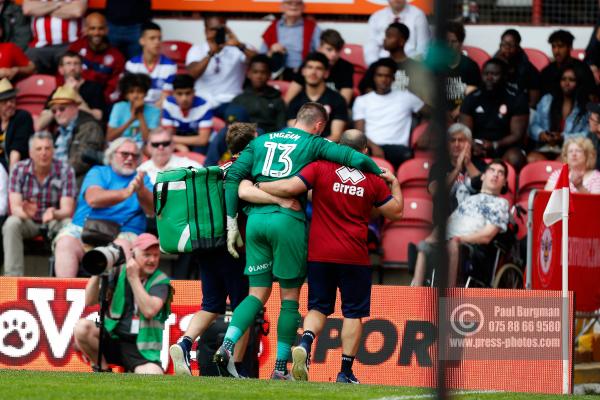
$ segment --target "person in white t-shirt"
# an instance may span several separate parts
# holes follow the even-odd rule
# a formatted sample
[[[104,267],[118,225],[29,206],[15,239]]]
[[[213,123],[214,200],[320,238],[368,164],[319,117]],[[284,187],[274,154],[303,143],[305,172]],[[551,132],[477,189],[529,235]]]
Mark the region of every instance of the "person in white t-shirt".
[[[424,55],[427,46],[431,36],[428,22],[426,16],[422,10],[415,6],[408,4],[408,0],[389,0],[389,7],[386,7],[372,14],[368,21],[369,35],[367,42],[364,47],[364,54],[365,62],[369,65],[380,58],[389,56],[389,53],[383,49],[383,44],[386,30],[391,23],[395,22],[399,22],[405,25],[409,28],[410,34],[409,38],[406,42],[404,49],[407,56],[413,58],[417,58]]]
[[[191,47],[186,56],[186,63],[188,72],[195,80],[195,95],[209,101],[212,105],[216,116],[225,120],[227,116],[226,111],[232,99],[242,92],[248,60],[258,53],[238,40],[236,36],[226,25],[226,20],[223,16],[209,15],[204,19],[206,42]]]
[[[408,91],[393,91],[392,86],[397,66],[395,62],[389,58],[379,60],[373,64],[373,84],[374,90],[356,98],[352,112],[355,127],[366,134],[371,155],[377,157],[384,158],[393,164],[395,168],[412,156],[409,144],[413,113],[420,113],[427,117],[430,113],[430,109],[420,98]]]
[[[186,157],[181,157],[173,154],[174,146],[172,135],[170,131],[160,126],[149,133],[148,148],[151,158],[140,165],[138,170],[145,172],[153,184],[156,182],[158,172],[181,167],[203,167],[199,163]]]

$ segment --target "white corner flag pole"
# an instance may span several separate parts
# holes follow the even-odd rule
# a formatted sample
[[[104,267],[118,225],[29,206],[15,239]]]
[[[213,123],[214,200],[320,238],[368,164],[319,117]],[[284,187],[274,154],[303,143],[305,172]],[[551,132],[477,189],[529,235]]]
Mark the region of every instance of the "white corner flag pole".
[[[569,394],[570,379],[569,378],[569,352],[570,348],[569,335],[570,327],[569,323],[568,290],[568,239],[569,199],[569,187],[562,188],[562,239],[561,243],[562,265],[562,320],[561,324],[562,340],[563,392],[563,394]]]

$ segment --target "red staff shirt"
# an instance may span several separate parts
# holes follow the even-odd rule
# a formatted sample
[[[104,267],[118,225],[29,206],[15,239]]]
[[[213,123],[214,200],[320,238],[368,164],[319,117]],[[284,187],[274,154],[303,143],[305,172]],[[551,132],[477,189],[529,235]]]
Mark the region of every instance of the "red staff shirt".
[[[313,261],[343,264],[370,265],[367,246],[368,224],[373,206],[380,207],[392,198],[391,193],[383,179],[371,173],[365,173],[358,170],[328,161],[318,161],[310,164],[303,169],[298,176],[302,179],[309,189],[313,189],[313,216],[310,231],[308,246],[308,260]]]
[[[17,46],[13,43],[8,42],[6,43],[0,43],[0,68],[24,67],[29,64],[29,60],[22,50]]]

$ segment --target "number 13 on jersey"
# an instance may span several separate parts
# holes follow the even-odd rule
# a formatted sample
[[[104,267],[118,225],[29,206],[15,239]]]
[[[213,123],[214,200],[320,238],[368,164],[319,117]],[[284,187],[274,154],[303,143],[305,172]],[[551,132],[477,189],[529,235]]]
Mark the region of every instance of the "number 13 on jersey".
[[[287,177],[291,172],[293,168],[293,164],[290,156],[296,147],[296,144],[286,144],[271,142],[265,142],[264,145],[267,149],[262,171],[262,175],[277,178]],[[283,169],[277,170],[272,170],[273,162],[276,156],[276,152],[278,156],[277,162],[283,164]]]

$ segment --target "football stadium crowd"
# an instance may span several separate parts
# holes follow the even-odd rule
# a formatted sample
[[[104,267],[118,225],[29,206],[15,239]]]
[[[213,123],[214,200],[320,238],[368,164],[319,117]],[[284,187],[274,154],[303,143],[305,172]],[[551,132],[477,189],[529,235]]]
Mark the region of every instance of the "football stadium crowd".
[[[436,246],[431,230],[431,199],[436,190],[435,172],[446,175],[451,213],[448,226],[451,284],[461,284],[461,258],[478,260],[474,277],[491,287],[492,241],[505,234],[522,240],[525,224],[515,221],[511,206],[527,204],[524,173],[541,188],[554,189],[561,163],[569,164],[571,192],[600,194],[600,28],[596,27],[582,58],[573,47],[574,35],[560,28],[548,37],[552,60],[522,47],[519,30],[507,29],[497,40],[500,46],[492,56],[465,45],[465,29],[461,22],[448,21],[446,35],[448,48],[445,108],[450,164],[434,163],[432,152],[435,142],[428,123],[434,111],[433,75],[425,62],[432,31],[423,11],[403,0],[394,0],[368,18],[368,35],[363,46],[348,44],[337,30],[320,28],[318,19],[305,15],[302,0],[282,0],[280,16],[264,31],[260,48],[246,43],[227,24],[226,14],[203,14],[205,40],[200,43],[163,43],[161,27],[153,21],[149,1],[107,1],[105,10],[88,10],[86,0],[55,1],[23,0],[22,6],[6,0],[0,2],[0,213],[4,276],[24,276],[28,246],[45,244],[52,250],[51,275],[66,278],[86,275],[79,265],[88,247],[82,239],[89,221],[108,221],[118,226],[115,241],[127,254],[127,269],[119,279],[111,309],[112,315],[141,314],[140,322],[114,320],[110,332],[138,333],[146,339],[144,349],[129,338],[106,356],[138,373],[163,373],[156,363],[156,337],[151,332],[169,300],[168,277],[153,275],[159,259],[152,192],[159,172],[179,167],[222,166],[228,170],[225,184],[229,250],[180,256],[174,263],[171,279],[187,279],[200,267],[205,299],[188,332],[171,351],[176,373],[189,373],[189,354],[193,342],[224,310],[227,293],[236,312],[215,360],[224,375],[238,376],[240,357],[233,347],[245,348],[244,333],[270,295],[271,281],[264,282],[262,275],[250,275],[250,291],[237,250],[237,207],[238,197],[249,203],[274,204],[286,213],[258,214],[272,231],[258,233],[257,213],[248,217],[246,257],[261,269],[259,233],[272,245],[272,235],[305,234],[303,214],[296,228],[275,216],[302,213],[303,205],[292,199],[313,188],[312,226],[308,240],[309,280],[318,292],[341,287],[344,317],[342,368],[337,381],[358,383],[352,369],[362,318],[368,316],[371,278],[370,260],[361,253],[339,258],[312,249],[338,234],[381,256],[385,266],[409,265],[414,274],[412,285],[434,284],[425,258]],[[300,319],[297,296],[307,268],[295,275],[271,266],[279,279],[283,298],[278,328],[278,354],[273,379],[307,379],[311,345],[333,308],[329,296],[311,296],[301,344],[294,349],[292,371],[286,367]],[[243,181],[257,165],[262,136],[278,131],[305,139],[302,170],[295,176],[260,165],[265,176],[288,178],[281,184]],[[82,321],[75,330],[76,345],[93,360],[98,340],[93,323]],[[320,180],[337,173],[343,183],[334,183],[335,192],[361,197],[362,203],[328,203]],[[325,222],[355,207],[354,221],[362,229],[339,232]],[[322,263],[360,266],[352,278],[324,276]],[[291,259],[307,249],[280,246],[272,251],[275,264],[283,252]],[[92,277],[86,291],[86,302],[93,304],[98,294],[98,277]],[[282,144],[271,148],[285,152],[278,159],[285,164],[296,145]],[[131,253],[151,271],[137,272],[130,266]],[[229,282],[211,294],[208,282]],[[315,142],[304,134],[319,135],[329,140]],[[214,265],[223,269],[219,274],[205,271]],[[412,221],[402,225],[402,208]],[[374,218],[370,212],[374,206],[381,212]],[[125,279],[136,282],[125,291]],[[128,298],[134,292],[135,308]]]

